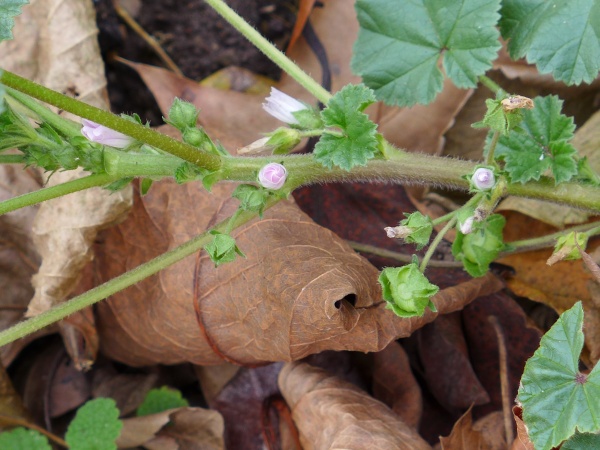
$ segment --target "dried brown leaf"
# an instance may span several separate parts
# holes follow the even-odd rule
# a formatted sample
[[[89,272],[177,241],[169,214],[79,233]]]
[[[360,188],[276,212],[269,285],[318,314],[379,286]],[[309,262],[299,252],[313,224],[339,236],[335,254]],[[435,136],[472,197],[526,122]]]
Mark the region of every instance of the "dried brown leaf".
[[[241,367],[230,363],[223,363],[223,364],[212,366],[194,366],[194,370],[198,379],[203,396],[207,403],[210,405],[220,392],[237,373]]]
[[[300,439],[304,449],[362,449],[371,448],[397,450],[421,450],[432,449],[421,437],[386,406],[351,384],[329,374],[321,369],[302,363],[297,362],[284,365],[279,377],[279,385],[283,395],[292,411],[292,417],[300,433]]]
[[[225,448],[223,438],[224,424],[221,415],[216,411],[199,408],[186,407],[164,411],[151,415],[126,419],[123,420],[123,427],[120,435],[116,442],[119,448],[128,448],[140,446],[152,450],[184,449],[189,450],[221,450]]]
[[[534,446],[530,439],[528,435],[527,429],[522,419],[522,408],[519,406],[515,406],[512,408],[514,420],[515,420],[517,431],[517,437],[514,441],[512,445],[511,450],[535,450]]]
[[[420,422],[423,406],[421,389],[411,370],[410,362],[402,346],[396,342],[392,342],[383,350],[373,354],[373,363],[372,367],[373,377],[373,396],[388,406],[409,426],[416,429]]]
[[[508,447],[503,434],[504,430],[503,418],[501,412],[494,412],[480,419],[474,425],[472,422],[472,409],[471,406],[455,424],[449,437],[440,437],[441,446],[443,450],[461,450],[465,449],[474,450],[504,450]]]

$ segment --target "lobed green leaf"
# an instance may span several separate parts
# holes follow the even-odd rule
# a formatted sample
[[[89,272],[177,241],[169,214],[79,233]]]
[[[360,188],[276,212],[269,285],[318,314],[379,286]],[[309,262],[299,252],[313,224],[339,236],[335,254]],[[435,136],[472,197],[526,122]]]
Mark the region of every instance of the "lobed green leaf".
[[[14,26],[14,17],[21,14],[21,7],[29,3],[28,0],[2,0],[0,3],[0,41],[13,39],[12,30]]]
[[[52,450],[47,438],[37,431],[20,427],[12,430],[0,433],[0,448],[4,450]]]
[[[389,104],[404,106],[430,103],[442,89],[443,75],[437,62],[442,58],[444,71],[457,87],[464,88],[475,87],[480,76],[490,69],[500,47],[498,31],[496,27],[499,18],[500,0],[465,0],[459,1],[433,0],[393,1],[385,0],[356,0],[356,10],[360,26],[358,38],[355,44],[352,65],[353,70],[363,77],[363,81],[374,90],[378,98]]]
[[[136,416],[144,416],[162,412],[171,409],[185,407],[189,406],[188,401],[184,398],[179,390],[163,386],[164,387],[150,390],[136,412]]]
[[[119,411],[114,400],[109,398],[99,398],[89,401],[80,408],[78,410],[74,419],[69,425],[65,438],[71,450],[116,450],[117,447],[115,442],[119,435],[123,425],[119,418]]]
[[[598,363],[589,374],[579,373],[579,357],[583,346],[584,338],[582,329],[583,321],[583,309],[580,301],[564,313],[541,340],[540,346],[526,364],[517,398],[522,405],[524,421],[528,428],[530,438],[538,450],[549,450],[575,434],[576,431],[594,433],[600,430],[600,367]]]
[[[535,0],[503,0],[502,5],[500,27],[503,37],[508,40],[508,49],[512,58],[517,59],[525,56],[527,61],[536,65],[540,73],[552,73],[554,78],[569,84],[591,83],[597,76],[600,69],[600,3],[596,0],[559,0],[555,1]]]

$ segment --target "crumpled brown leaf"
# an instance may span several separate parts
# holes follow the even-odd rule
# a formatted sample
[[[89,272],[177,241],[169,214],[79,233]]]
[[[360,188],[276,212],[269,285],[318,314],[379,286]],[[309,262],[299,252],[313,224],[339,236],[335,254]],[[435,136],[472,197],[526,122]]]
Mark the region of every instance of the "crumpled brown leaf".
[[[204,252],[195,260],[190,257],[98,305],[97,316],[103,351],[112,358],[132,365],[171,364],[186,361],[201,365],[220,364],[223,360],[249,365],[273,361],[290,361],[325,350],[379,351],[395,338],[408,335],[437,316],[430,311],[420,318],[400,319],[384,307],[377,281],[378,271],[330,231],[317,225],[290,202],[282,202],[266,212],[263,220],[256,220],[232,232],[238,245],[248,256],[216,268]],[[104,244],[97,248],[97,271],[102,280],[106,280],[138,265],[181,243],[232,213],[238,205],[230,196],[233,185],[216,185],[210,195],[191,183],[173,189],[173,183],[165,181],[155,185],[145,197],[136,199],[133,212],[127,220],[103,234]],[[477,296],[499,289],[502,284],[491,275],[442,291],[433,299],[441,313],[459,309]]]
[[[29,5],[23,8],[23,14],[16,17],[15,40],[1,43],[0,51],[3,55],[3,67],[92,105],[109,109],[105,89],[104,69],[96,38],[95,12],[91,1],[67,0],[32,0]],[[40,207],[33,225],[35,244],[42,259],[42,264],[33,282],[36,292],[29,306],[28,316],[36,315],[66,298],[78,281],[80,271],[91,258],[90,248],[98,229],[108,226],[123,217],[131,203],[131,191],[126,189],[115,195],[97,188],[47,202]],[[84,175],[81,171],[56,172],[48,182],[49,187]]]
[[[164,411],[160,413],[144,416],[124,419],[122,431],[116,443],[119,448],[129,448],[141,446],[149,450],[221,450],[225,448],[223,439],[224,425],[223,419],[217,411],[193,407],[184,407]]]
[[[407,425],[385,405],[351,384],[329,374],[321,369],[299,362],[284,365],[279,377],[279,385],[282,393],[292,411],[292,417],[298,428],[302,445],[305,450],[316,449],[320,450],[331,449],[361,449],[371,448],[397,450],[425,450],[431,448],[415,431]]]

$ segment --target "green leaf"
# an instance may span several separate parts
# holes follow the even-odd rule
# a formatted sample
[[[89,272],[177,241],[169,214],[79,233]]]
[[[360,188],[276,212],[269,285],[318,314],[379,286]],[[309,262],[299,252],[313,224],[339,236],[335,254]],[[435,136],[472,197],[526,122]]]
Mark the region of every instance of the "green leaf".
[[[515,128],[523,119],[522,111],[518,109],[507,111],[503,108],[502,99],[487,99],[486,102],[487,110],[483,120],[472,125],[473,128],[481,128],[488,127],[490,130],[501,133],[505,135],[511,130]]]
[[[13,39],[12,29],[14,26],[14,17],[21,14],[21,7],[29,3],[27,0],[2,0],[0,3],[0,41]]]
[[[526,364],[517,398],[522,405],[524,421],[528,428],[530,438],[538,450],[549,450],[575,434],[576,429],[582,432],[595,432],[600,430],[600,364],[596,365],[592,371],[586,375],[579,372],[579,357],[583,346],[584,336],[582,331],[583,319],[583,309],[580,301],[569,310],[563,313],[558,320],[542,338],[540,346]]]
[[[561,450],[581,450],[600,449],[600,434],[586,433],[582,433],[576,432],[569,440],[562,444]]]
[[[386,308],[393,310],[395,314],[401,317],[414,317],[423,315],[428,306],[432,311],[436,311],[435,305],[431,301],[431,297],[439,291],[438,287],[430,283],[420,270],[416,263],[412,263],[402,267],[392,268],[385,268],[381,273],[379,277],[379,282],[382,287],[382,294],[384,299],[387,303]]]
[[[546,97],[535,97],[534,102],[535,108],[523,112],[523,120],[520,125],[521,132],[514,131],[507,136],[500,136],[494,157],[505,160],[504,168],[513,182],[519,182],[524,183],[531,180],[538,180],[547,170],[551,171],[556,183],[567,181],[577,174],[578,168],[576,158],[576,149],[568,142],[573,136],[575,126],[572,118],[561,114],[562,102],[556,95]]]
[[[553,77],[568,84],[591,83],[597,76],[600,69],[600,3],[596,0],[559,0],[550,2],[545,0],[503,0],[502,5],[500,27],[503,37],[508,40],[508,49],[513,60],[525,56],[528,62],[535,64],[541,73],[552,73]]]
[[[456,238],[452,246],[452,252],[455,258],[463,263],[466,271],[473,277],[480,277],[486,274],[489,268],[489,264],[496,259],[503,246],[502,231],[506,221],[502,215],[494,214],[487,218],[484,222],[473,222],[473,228],[471,232],[466,235],[457,230]]]
[[[245,257],[244,253],[236,245],[235,239],[228,235],[215,231],[210,231],[214,236],[213,240],[204,247],[216,267],[222,264],[234,261],[238,255],[242,257]]]
[[[490,69],[500,47],[499,34],[496,27],[499,17],[500,0],[464,0],[460,1],[432,0],[394,1],[384,0],[357,0],[356,7],[360,27],[352,61],[352,69],[363,77],[363,81],[374,90],[378,98],[389,104],[408,106],[418,103],[429,104],[442,89],[443,75],[437,64],[442,57],[445,74],[460,88],[475,87],[480,76]]]
[[[119,411],[114,400],[109,398],[98,398],[89,401],[79,408],[73,420],[69,425],[65,438],[71,450],[116,450],[117,447],[115,442],[119,435],[123,425],[119,418]]]
[[[183,398],[181,392],[178,390],[164,386],[158,389],[153,389],[149,391],[136,413],[137,416],[144,416],[162,412],[171,409],[190,406],[187,400]]]
[[[326,167],[330,168],[334,165],[348,171],[358,165],[365,165],[369,159],[373,158],[378,150],[378,142],[376,136],[376,125],[362,111],[376,100],[372,90],[361,84],[359,85],[347,85],[334,95],[326,107],[321,113],[324,124],[329,127],[336,127],[341,129],[341,135],[326,133],[321,137],[314,150],[315,159]]]
[[[37,431],[20,427],[12,430],[0,433],[0,448],[3,450],[52,450],[47,438]]]

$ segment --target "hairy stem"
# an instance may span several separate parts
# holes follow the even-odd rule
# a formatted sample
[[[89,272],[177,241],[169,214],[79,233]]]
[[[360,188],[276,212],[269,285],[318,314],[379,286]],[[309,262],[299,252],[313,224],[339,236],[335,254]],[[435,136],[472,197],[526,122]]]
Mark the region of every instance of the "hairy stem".
[[[503,91],[503,89],[496,83],[488,77],[486,75],[482,75],[479,77],[479,81],[485,86],[489,89],[496,95],[499,91]]]
[[[35,205],[47,200],[53,199],[65,195],[94,187],[103,186],[117,180],[108,174],[99,174],[97,175],[92,175],[74,180],[54,186],[40,189],[40,190],[18,196],[2,202],[0,202],[0,215],[25,207]]]
[[[205,0],[207,3],[238,31],[251,42],[270,59],[308,91],[323,104],[327,104],[332,95],[318,83],[264,37],[233,10],[223,0]]]
[[[450,220],[440,231],[436,236],[429,246],[426,253],[423,258],[419,267],[419,269],[423,274],[425,270],[430,259],[445,235],[455,224],[457,220],[456,215],[450,219]]]
[[[214,238],[208,231],[195,237],[183,244],[95,288],[56,306],[43,313],[19,323],[5,330],[0,332],[0,347],[37,331],[58,321],[63,319],[69,315],[88,307],[126,288],[135,284],[169,266],[197,252]],[[259,215],[254,212],[243,211],[235,217],[234,227],[238,227]],[[229,217],[215,226],[212,230],[223,232],[230,221]],[[278,200],[274,198],[268,201],[265,209],[274,205]]]
[[[154,130],[93,106],[89,105],[45,87],[7,71],[3,71],[0,76],[0,82],[7,86],[58,108],[69,112],[130,136],[149,145],[159,148],[168,153],[172,154],[192,163],[210,170],[218,170],[221,165],[221,157],[204,152],[188,144],[181,142]]]

